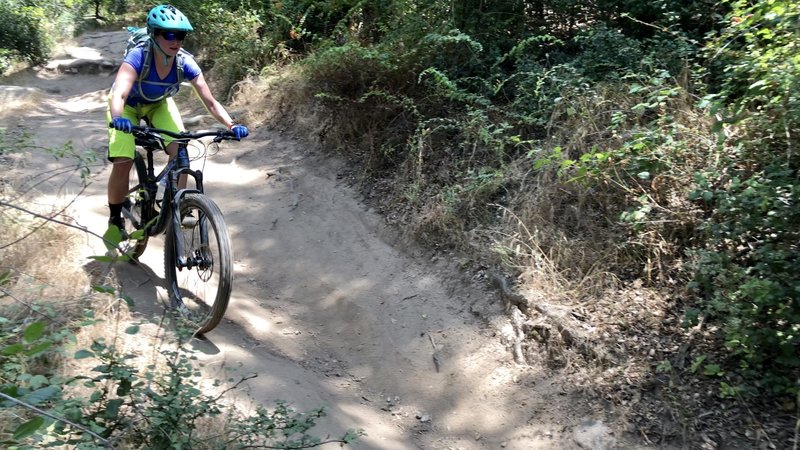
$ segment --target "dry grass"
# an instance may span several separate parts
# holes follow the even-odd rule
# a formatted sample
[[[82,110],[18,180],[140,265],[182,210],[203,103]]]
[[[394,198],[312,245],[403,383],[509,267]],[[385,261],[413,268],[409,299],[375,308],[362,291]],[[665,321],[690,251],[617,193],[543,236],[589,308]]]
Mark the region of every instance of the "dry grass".
[[[72,325],[83,313],[83,308],[90,298],[86,291],[88,278],[71,256],[72,249],[77,242],[77,235],[69,228],[55,225],[12,208],[0,207],[0,275],[8,274],[7,283],[0,284],[0,317],[21,327],[34,322],[43,322],[51,332],[59,331]],[[48,352],[33,358],[25,359],[25,372],[32,375],[42,375],[49,377],[55,373],[62,373],[70,360],[58,352]],[[25,416],[26,412],[4,407],[0,413],[0,422],[12,423],[18,421],[18,415]],[[55,212],[49,208],[39,208],[38,213],[46,216]],[[5,187],[2,194],[13,197],[10,187]],[[32,210],[36,205],[26,204],[18,205]],[[6,431],[3,425],[0,432]]]
[[[40,104],[44,95],[41,91],[35,88],[30,88],[15,86],[0,86],[0,102],[3,106],[0,110],[0,120],[2,120],[14,117],[21,111],[35,110]]]
[[[313,95],[297,68],[286,68],[281,71],[258,79],[247,79],[239,82],[232,86],[229,92],[228,108],[233,116],[249,127],[254,128],[262,126],[283,130],[291,128],[294,134],[301,135],[315,146],[324,138],[326,125],[322,123],[315,109]]]
[[[15,300],[26,305],[32,302],[43,301],[66,305],[73,304],[87,293],[88,279],[82,268],[75,264],[72,252],[80,236],[70,229],[10,208],[0,208],[0,270],[11,272],[11,281],[8,288],[16,293]],[[39,208],[36,212],[44,216],[54,215],[62,209],[58,207]],[[25,205],[29,209],[35,209],[34,205]]]

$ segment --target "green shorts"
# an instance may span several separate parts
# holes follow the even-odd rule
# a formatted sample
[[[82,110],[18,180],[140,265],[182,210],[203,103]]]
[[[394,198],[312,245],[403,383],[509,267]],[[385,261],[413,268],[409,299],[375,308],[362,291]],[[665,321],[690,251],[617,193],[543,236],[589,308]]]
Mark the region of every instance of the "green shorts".
[[[180,113],[173,99],[168,98],[162,101],[151,104],[141,104],[134,107],[126,104],[122,116],[131,120],[134,125],[139,125],[142,119],[147,118],[151,126],[175,132],[180,132],[184,131]],[[120,157],[133,159],[135,148],[135,140],[133,135],[109,128],[109,142],[108,155],[109,161]],[[107,108],[107,123],[111,122],[110,109]],[[173,139],[164,135],[165,144],[169,144]]]

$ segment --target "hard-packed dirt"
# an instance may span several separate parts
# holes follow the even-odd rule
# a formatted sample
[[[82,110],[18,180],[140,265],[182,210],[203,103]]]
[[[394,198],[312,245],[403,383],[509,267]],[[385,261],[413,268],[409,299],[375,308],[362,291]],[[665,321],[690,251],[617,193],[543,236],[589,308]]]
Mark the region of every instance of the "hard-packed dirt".
[[[301,410],[326,405],[330,411],[315,433],[336,437],[349,428],[363,428],[368,434],[352,446],[359,449],[575,449],[648,448],[614,426],[613,411],[599,410],[581,395],[581,387],[567,384],[548,368],[516,365],[506,334],[509,319],[497,293],[473,279],[476,274],[461,272],[457,262],[403,242],[378,214],[363,203],[341,175],[348,168],[299,137],[280,132],[267,123],[251,123],[251,136],[239,143],[226,143],[203,166],[207,194],[221,206],[232,237],[235,262],[235,285],[225,321],[202,340],[194,341],[208,377],[228,378],[230,368],[240,374],[255,373],[259,375],[228,396],[243,406],[282,398]],[[69,170],[71,162],[34,151],[4,161],[6,174],[22,184],[37,172],[62,173],[36,183],[37,202],[70,203],[68,212],[75,224],[102,235],[107,223],[106,181],[110,170],[106,157],[105,100],[127,36],[124,31],[89,33],[65,48],[47,67],[20,72],[0,81],[1,125],[12,133],[29,132],[41,147],[58,147],[70,142],[74,151],[95,156],[88,187],[81,190],[79,173]],[[162,238],[153,238],[139,265],[119,263],[108,269],[135,303],[131,321],[159,318],[165,303]],[[73,262],[97,270],[87,257],[106,252],[100,239],[87,233]],[[183,93],[179,100],[187,118],[198,114],[199,100]],[[214,122],[201,119],[187,122],[193,127],[212,127]]]

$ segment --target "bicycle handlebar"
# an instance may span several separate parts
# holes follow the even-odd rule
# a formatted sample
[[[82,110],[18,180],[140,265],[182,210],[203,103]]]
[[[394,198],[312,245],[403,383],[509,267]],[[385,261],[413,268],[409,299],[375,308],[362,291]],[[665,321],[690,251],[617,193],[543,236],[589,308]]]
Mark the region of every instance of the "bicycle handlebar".
[[[144,138],[149,137],[155,137],[160,138],[159,134],[163,134],[178,140],[184,140],[201,139],[199,138],[214,136],[213,142],[219,142],[225,140],[240,140],[232,132],[225,130],[220,130],[197,132],[181,132],[177,133],[168,130],[150,127],[133,125],[131,133],[135,136],[139,136]],[[109,122],[109,128],[113,128],[113,124]]]

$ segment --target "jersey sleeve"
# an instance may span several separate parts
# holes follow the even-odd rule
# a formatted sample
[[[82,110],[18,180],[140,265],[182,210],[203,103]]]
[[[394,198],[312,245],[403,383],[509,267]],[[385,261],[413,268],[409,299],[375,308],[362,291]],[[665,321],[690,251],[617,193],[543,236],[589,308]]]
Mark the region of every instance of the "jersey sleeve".
[[[135,70],[137,74],[141,74],[143,66],[143,48],[137,47],[130,50],[125,56],[123,60],[124,63],[127,63],[132,66]]]
[[[184,79],[190,81],[194,79],[202,73],[201,69],[196,61],[192,55],[187,54],[183,59],[184,60],[183,69],[184,75]]]

